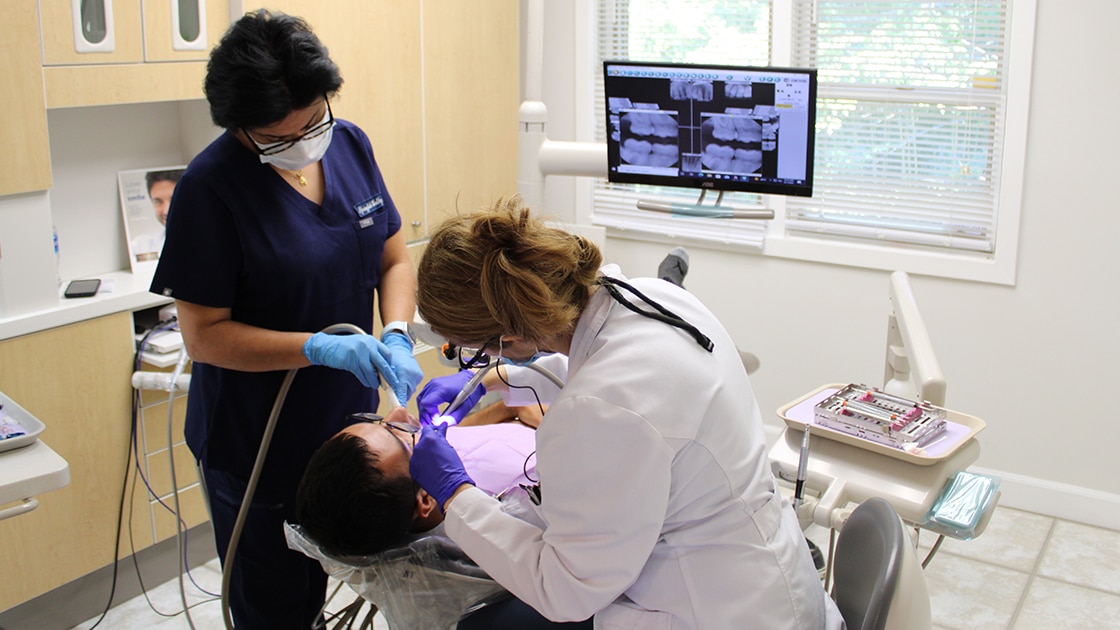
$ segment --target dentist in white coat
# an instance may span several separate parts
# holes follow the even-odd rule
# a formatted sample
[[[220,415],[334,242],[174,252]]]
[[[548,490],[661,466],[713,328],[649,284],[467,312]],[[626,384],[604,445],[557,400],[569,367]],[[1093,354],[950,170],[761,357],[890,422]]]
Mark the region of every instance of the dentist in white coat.
[[[474,486],[438,427],[426,426],[411,459],[411,476],[443,506],[447,534],[500,584],[552,621],[593,619],[596,629],[798,629],[843,628],[842,618],[823,589],[792,507],[778,492],[770,472],[760,411],[732,339],[712,313],[687,291],[659,279],[626,280],[615,266],[603,267],[600,250],[584,239],[544,225],[512,198],[487,211],[451,218],[434,233],[419,264],[418,310],[433,330],[459,345],[519,363],[543,353],[560,353],[569,357],[567,383],[554,397],[537,431],[537,465],[542,529],[502,513],[496,500]]]

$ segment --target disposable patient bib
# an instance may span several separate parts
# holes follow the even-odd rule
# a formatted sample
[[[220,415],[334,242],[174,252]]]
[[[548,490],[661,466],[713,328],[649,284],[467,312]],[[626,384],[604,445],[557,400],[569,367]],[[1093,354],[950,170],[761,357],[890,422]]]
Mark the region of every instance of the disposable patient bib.
[[[449,427],[446,434],[448,441],[460,456],[467,472],[479,488],[492,495],[496,495],[515,485],[535,483],[536,450],[535,431],[519,423],[502,423],[493,425]],[[534,481],[530,481],[526,476],[527,471]]]

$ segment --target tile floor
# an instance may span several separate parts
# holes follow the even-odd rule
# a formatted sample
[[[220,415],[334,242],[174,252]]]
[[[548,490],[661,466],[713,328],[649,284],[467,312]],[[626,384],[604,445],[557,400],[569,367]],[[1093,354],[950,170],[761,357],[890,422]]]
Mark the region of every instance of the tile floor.
[[[1120,629],[1120,532],[1081,524],[998,506],[984,534],[970,542],[947,539],[926,569],[936,630],[1001,630]],[[190,628],[182,612],[172,617],[160,617],[141,596],[115,607],[97,627],[118,630],[145,629],[176,630]],[[223,628],[220,602],[214,600],[192,606],[191,613],[196,630],[219,630]],[[149,599],[160,612],[173,613],[182,609],[177,579],[150,590]],[[216,560],[192,571],[195,582],[213,593],[220,590],[221,575]],[[828,531],[813,525],[807,533],[823,549],[828,550]],[[192,605],[210,599],[190,583],[186,582],[187,599]],[[354,595],[344,587],[330,608],[337,609],[353,601]],[[935,537],[927,533],[919,542],[918,558],[924,558]],[[74,630],[89,630],[96,618],[76,626]],[[382,616],[374,628],[386,630]]]

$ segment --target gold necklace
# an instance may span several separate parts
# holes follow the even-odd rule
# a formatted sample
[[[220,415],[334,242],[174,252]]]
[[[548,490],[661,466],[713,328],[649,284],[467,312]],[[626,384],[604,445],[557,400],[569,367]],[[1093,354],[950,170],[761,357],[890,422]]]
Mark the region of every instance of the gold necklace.
[[[284,170],[296,178],[297,178],[298,182],[301,187],[308,187],[308,181],[304,176],[301,171],[295,170]]]

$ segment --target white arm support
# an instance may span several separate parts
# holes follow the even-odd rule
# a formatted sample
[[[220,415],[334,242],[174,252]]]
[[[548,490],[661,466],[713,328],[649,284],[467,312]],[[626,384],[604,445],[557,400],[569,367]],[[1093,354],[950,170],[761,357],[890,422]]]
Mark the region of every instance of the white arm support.
[[[524,101],[519,109],[518,190],[526,205],[533,208],[543,208],[544,179],[548,175],[560,175],[605,177],[607,173],[607,151],[605,143],[570,142],[548,140],[546,130],[548,116],[546,106],[540,101]]]
[[[605,143],[569,142],[552,141],[547,138],[548,111],[542,100],[543,39],[544,7],[543,0],[529,0],[526,4],[526,41],[524,100],[519,108],[518,192],[530,208],[543,208],[544,178],[549,175],[559,175],[605,177],[607,173],[607,152]]]

